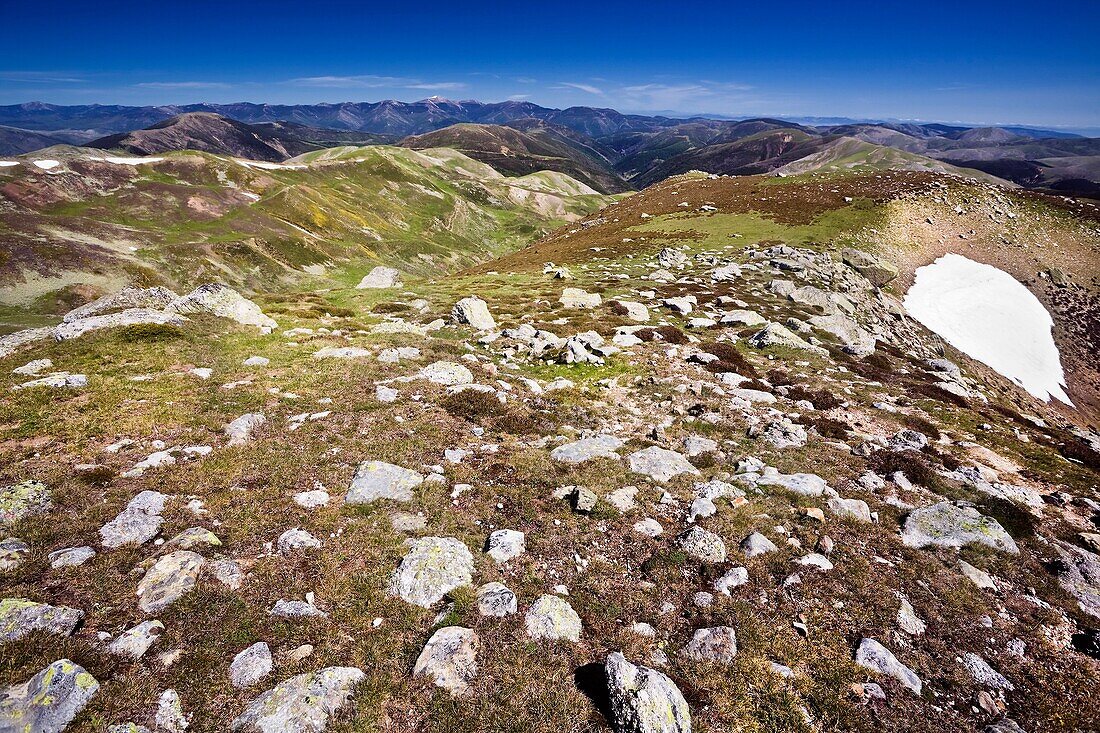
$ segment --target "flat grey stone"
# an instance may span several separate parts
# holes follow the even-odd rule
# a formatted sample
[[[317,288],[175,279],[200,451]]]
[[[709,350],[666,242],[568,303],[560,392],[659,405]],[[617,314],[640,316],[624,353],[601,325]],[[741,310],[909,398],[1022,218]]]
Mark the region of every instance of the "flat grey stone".
[[[241,715],[232,722],[231,730],[252,733],[321,733],[326,730],[331,717],[347,705],[354,689],[367,677],[361,669],[349,667],[329,667],[311,673],[301,674],[284,681],[252,700]]]
[[[0,731],[7,733],[59,733],[65,729],[86,705],[99,689],[99,683],[82,667],[67,659],[62,659],[52,663],[30,678],[27,682],[0,689]]]
[[[164,624],[158,620],[152,620],[143,622],[125,631],[113,640],[108,646],[108,651],[112,654],[123,656],[136,660],[142,657],[165,630]]]
[[[52,568],[56,569],[66,567],[74,567],[82,565],[96,555],[95,549],[83,545],[82,547],[66,548],[49,553],[48,559]]]
[[[273,669],[272,655],[269,646],[266,642],[261,641],[250,646],[236,655],[230,666],[230,677],[232,685],[237,688],[247,688],[257,683],[269,675]]]
[[[740,550],[747,558],[752,558],[778,549],[774,543],[764,535],[757,532],[753,532],[740,543]]]
[[[575,464],[598,458],[609,458],[618,460],[620,456],[615,452],[625,444],[622,440],[614,436],[606,434],[579,440],[571,443],[564,444],[553,449],[550,455],[551,459],[560,463]]]
[[[44,483],[34,480],[28,480],[5,487],[0,492],[0,526],[10,525],[23,518],[47,512],[52,508],[51,492]]]
[[[487,552],[497,563],[504,563],[524,553],[525,549],[525,536],[522,532],[506,529],[491,532],[487,542],[488,547]]]
[[[409,603],[427,608],[436,604],[448,593],[458,587],[471,585],[474,566],[473,556],[462,541],[448,537],[426,537],[406,540],[409,550],[391,577],[390,592]]]
[[[15,537],[8,537],[0,541],[0,571],[5,571],[12,570],[21,565],[25,558],[30,552],[30,547],[27,543],[20,539]]]
[[[477,653],[481,644],[477,634],[470,629],[456,626],[442,627],[435,632],[425,645],[415,664],[413,672],[414,677],[428,676],[435,685],[449,691],[453,697],[467,692],[470,683],[478,673]]]
[[[727,555],[727,547],[721,537],[700,527],[693,526],[680,535],[677,539],[677,545],[690,555],[705,562],[725,562]]]
[[[102,544],[105,548],[112,549],[128,544],[141,545],[156,536],[159,531],[163,521],[161,514],[169,497],[162,493],[146,490],[134,497],[118,515],[99,530]]]
[[[18,640],[33,632],[39,631],[66,636],[71,635],[85,615],[82,610],[63,606],[55,606],[22,598],[6,598],[0,601],[0,643]]]
[[[632,472],[645,475],[659,482],[666,482],[681,474],[689,474],[698,475],[699,471],[680,453],[656,446],[652,446],[630,454],[627,459],[629,468]]]
[[[922,682],[913,671],[902,663],[887,649],[874,639],[863,638],[857,650],[855,657],[856,664],[886,676],[894,677],[903,685],[919,696],[922,688]]]
[[[380,499],[386,499],[405,502],[413,499],[413,489],[423,482],[424,476],[412,470],[380,461],[367,461],[360,464],[352,481],[344,502],[352,505],[369,503]]]
[[[910,547],[921,548],[930,546],[959,548],[971,544],[980,544],[1015,555],[1020,552],[1012,538],[995,519],[983,515],[973,507],[956,505],[950,502],[941,502],[931,506],[913,510],[906,518],[901,534],[903,543]]]
[[[474,383],[473,373],[465,366],[454,362],[444,361],[438,361],[422,368],[418,374],[419,378],[424,379],[432,383],[445,386],[454,386]]]
[[[525,615],[525,625],[529,636],[534,639],[566,640],[575,642],[579,641],[582,630],[581,620],[570,604],[564,599],[557,596],[546,594],[537,599]]]
[[[146,573],[138,585],[139,608],[146,613],[157,613],[170,605],[195,587],[200,570],[204,562],[204,558],[196,553],[184,550],[179,550],[161,557]]]
[[[718,662],[731,663],[735,658],[737,651],[736,633],[732,627],[724,626],[698,629],[693,633],[693,639],[683,648],[682,653],[689,658],[696,661]]]

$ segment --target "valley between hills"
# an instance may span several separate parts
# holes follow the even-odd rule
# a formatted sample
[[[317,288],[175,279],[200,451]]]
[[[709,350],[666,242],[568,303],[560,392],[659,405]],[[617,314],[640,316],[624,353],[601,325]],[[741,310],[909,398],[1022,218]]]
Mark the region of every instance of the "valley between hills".
[[[879,731],[1030,733],[1100,729],[1100,209],[1092,188],[1094,140],[1046,132],[854,123],[827,129],[777,120],[664,120],[596,110],[428,101],[335,109],[226,106],[215,109],[0,107],[0,125],[32,132],[0,162],[0,620],[0,731],[332,731],[616,731],[620,733]]]

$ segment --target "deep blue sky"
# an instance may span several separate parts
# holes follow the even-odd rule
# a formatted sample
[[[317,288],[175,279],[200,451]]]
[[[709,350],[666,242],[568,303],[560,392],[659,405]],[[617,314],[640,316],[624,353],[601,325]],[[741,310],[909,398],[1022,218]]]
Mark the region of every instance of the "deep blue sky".
[[[225,1],[65,2],[0,0],[0,105],[21,102],[149,104],[247,101],[289,103],[418,99],[433,95],[489,101],[527,99],[546,106],[592,105],[641,112],[665,111],[743,115],[867,117],[1100,128],[1100,0],[1045,2],[1007,0],[804,2],[628,2],[593,0],[583,3],[517,0],[486,10],[471,2],[336,3],[325,0],[252,3]]]

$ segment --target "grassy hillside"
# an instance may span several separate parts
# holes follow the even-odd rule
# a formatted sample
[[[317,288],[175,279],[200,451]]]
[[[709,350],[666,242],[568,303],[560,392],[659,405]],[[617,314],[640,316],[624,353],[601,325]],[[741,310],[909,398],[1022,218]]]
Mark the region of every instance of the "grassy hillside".
[[[108,291],[127,281],[184,288],[217,278],[255,292],[310,278],[350,282],[381,261],[414,274],[441,273],[516,249],[549,229],[599,208],[608,199],[562,174],[510,180],[482,163],[450,150],[419,151],[381,147],[328,149],[281,164],[249,162],[200,152],[168,153],[144,162],[124,159],[113,162],[102,152],[76,148],[52,148],[22,160],[20,165],[0,168],[0,195],[6,203],[0,214],[0,304],[30,313],[41,312],[35,301],[83,282]],[[47,170],[34,165],[35,160],[58,162]]]

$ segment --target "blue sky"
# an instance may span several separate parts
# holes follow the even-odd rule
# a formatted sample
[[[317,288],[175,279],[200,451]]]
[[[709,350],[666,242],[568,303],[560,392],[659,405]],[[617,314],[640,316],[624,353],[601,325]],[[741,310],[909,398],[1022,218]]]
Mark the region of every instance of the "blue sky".
[[[910,119],[1100,128],[1100,0],[1039,3],[1013,0],[898,3],[888,2],[643,2],[517,2],[489,4],[423,1],[402,3],[271,2],[39,2],[0,0],[0,27],[5,29],[0,71],[0,105],[35,100],[64,104],[155,104],[246,101],[285,103],[418,99],[433,95],[487,101],[526,99],[547,106],[591,105],[626,111]]]

